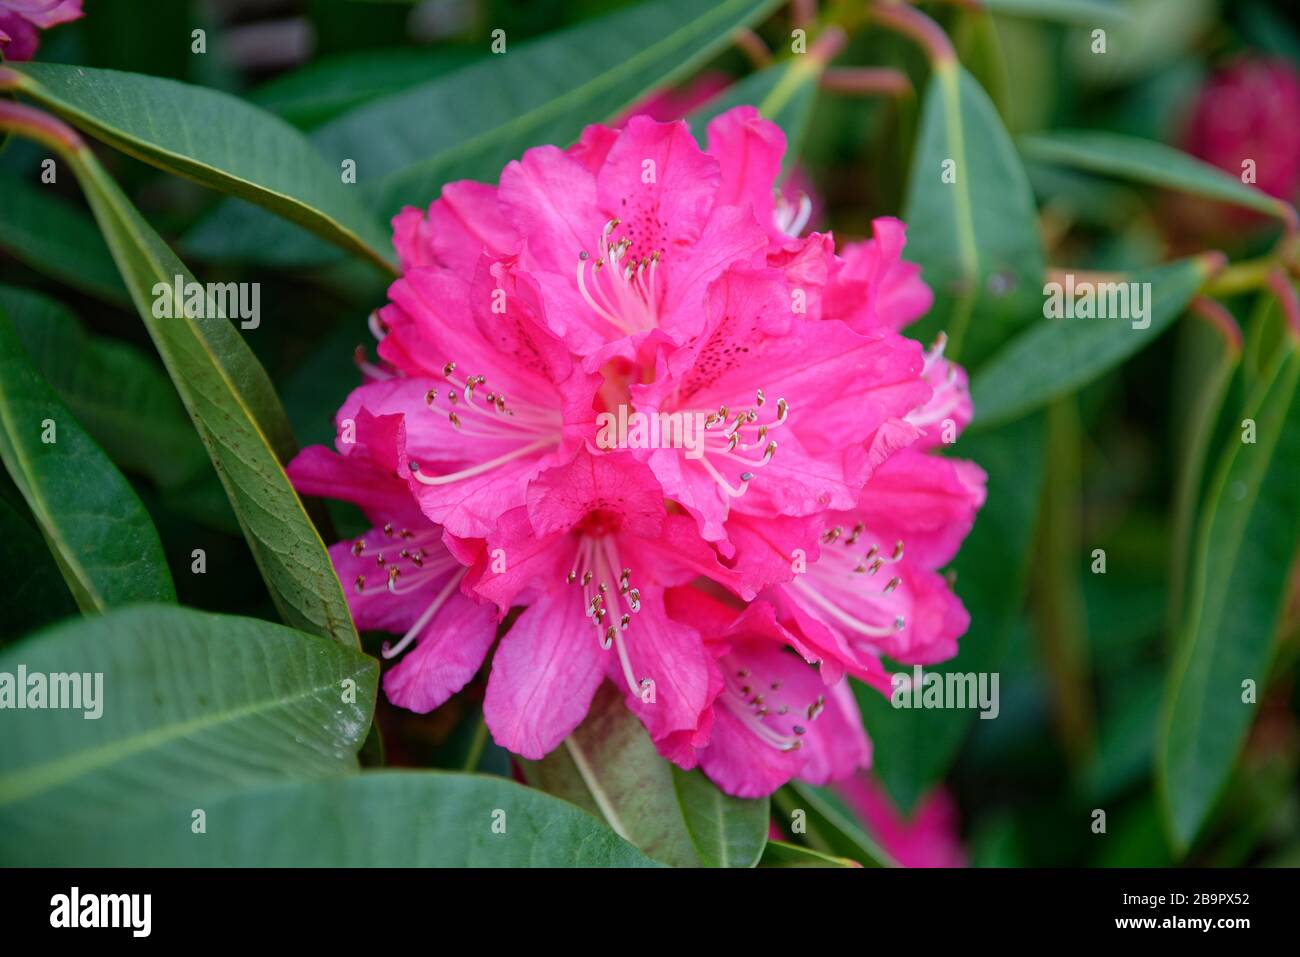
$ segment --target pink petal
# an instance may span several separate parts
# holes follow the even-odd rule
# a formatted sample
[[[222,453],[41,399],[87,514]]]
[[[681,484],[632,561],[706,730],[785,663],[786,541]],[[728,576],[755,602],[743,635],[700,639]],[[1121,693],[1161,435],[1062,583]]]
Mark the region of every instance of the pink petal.
[[[657,536],[664,522],[663,493],[652,472],[627,453],[592,454],[583,449],[569,463],[549,470],[538,477],[528,489],[528,514],[533,527],[539,536],[567,531],[597,512],[595,519],[608,525],[609,529],[646,537]]]
[[[721,178],[717,160],[701,151],[684,122],[661,124],[642,116],[632,117],[610,151],[597,177],[599,204],[605,219],[619,219],[621,225],[612,233],[612,243],[626,237],[631,241],[629,256],[635,260],[659,250],[667,258],[701,236]]]
[[[384,675],[384,691],[393,704],[419,713],[426,713],[440,706],[470,681],[480,668],[495,638],[497,621],[494,609],[455,593],[449,597],[418,637],[416,647],[406,653],[397,666]]]
[[[581,723],[603,678],[604,656],[583,609],[582,593],[578,589],[557,587],[542,595],[520,615],[509,632],[502,638],[494,656],[483,707],[485,720],[497,744],[525,758],[537,760],[552,750]]]
[[[775,228],[773,195],[786,147],[786,137],[777,125],[763,118],[755,107],[746,105],[733,108],[714,118],[708,125],[708,151],[720,162],[721,180],[716,200],[717,205],[749,206],[760,225],[769,230],[774,240],[778,242],[786,238]]]

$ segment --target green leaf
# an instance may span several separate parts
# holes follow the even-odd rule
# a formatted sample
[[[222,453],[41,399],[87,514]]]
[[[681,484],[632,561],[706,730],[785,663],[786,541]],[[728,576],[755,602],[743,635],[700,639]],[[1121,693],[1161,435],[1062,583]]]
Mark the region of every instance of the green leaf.
[[[759,862],[766,844],[771,813],[769,798],[741,799],[725,794],[698,769],[688,772],[672,766],[673,784],[689,834],[703,864],[712,867],[754,867]]]
[[[149,837],[149,827],[163,827],[165,808],[180,810],[185,840],[192,840],[190,811],[203,807],[209,815],[210,838],[219,842],[230,827],[206,801],[214,793],[259,782],[344,774],[357,768],[355,754],[370,724],[378,680],[378,664],[359,652],[264,621],[203,613],[177,607],[138,606],[47,630],[0,652],[0,673],[21,676],[80,673],[86,695],[78,708],[6,710],[5,748],[0,749],[0,829],[7,835],[0,853],[8,862],[66,860],[75,853],[74,830],[107,835],[133,814],[142,828],[142,846],[167,843],[164,833]]]
[[[1021,604],[1045,467],[1046,431],[1043,416],[1031,416],[995,429],[963,434],[953,451],[978,463],[988,473],[986,501],[952,566],[955,576],[954,589],[970,614],[971,626],[959,641],[957,657],[927,671],[938,673],[995,673]],[[906,814],[944,776],[977,713],[972,709],[898,710],[879,692],[858,684],[855,688],[866,728],[873,742],[874,770],[902,812]]]
[[[1045,268],[1032,193],[1020,160],[998,114],[980,86],[956,61],[937,63],[925,94],[919,135],[902,215],[908,226],[907,258],[922,265],[923,277],[935,292],[935,306],[914,333],[925,339],[944,329],[949,337],[949,354],[972,366],[1041,311],[1040,291]]]
[[[1106,131],[1073,130],[1023,136],[1019,138],[1020,148],[1027,159],[1066,166],[1188,193],[1249,209],[1294,223],[1297,214],[1290,204],[1277,199],[1225,172],[1171,147],[1155,142]]]
[[[1295,479],[1300,456],[1300,344],[1293,338],[1268,377],[1253,393],[1242,414],[1256,423],[1255,443],[1243,442],[1241,434],[1231,437],[1220,461],[1202,519],[1191,586],[1188,621],[1177,661],[1169,676],[1157,763],[1157,780],[1166,827],[1176,852],[1183,855],[1200,832],[1230,774],[1259,704],[1243,702],[1245,681],[1255,682],[1257,699],[1262,701],[1270,656],[1300,546],[1300,483]]]
[[[169,379],[155,361],[128,343],[89,335],[69,310],[57,301],[22,289],[0,285],[0,308],[6,312],[35,366],[89,433],[121,468],[147,475],[160,488],[176,487],[206,469],[206,458],[202,446]]]
[[[808,843],[816,850],[832,856],[843,857],[869,867],[893,867],[897,864],[870,839],[843,806],[824,789],[813,787],[793,780],[772,796],[773,803],[789,822],[794,820],[798,812],[802,812]]]
[[[117,149],[160,168],[257,203],[326,240],[391,272],[393,268],[387,235],[350,187],[341,181],[340,157],[327,163],[301,133],[277,117],[228,94],[167,79],[138,74],[46,63],[29,63],[15,69],[18,91]]]
[[[530,784],[576,805],[609,825],[614,832],[663,864],[681,867],[697,867],[701,864],[675,791],[670,764],[660,757],[639,720],[631,713],[615,686],[606,683],[598,692],[585,722],[558,748],[539,762],[526,762],[525,775]]]
[[[5,197],[0,206],[0,249],[37,271],[66,283],[74,288],[106,301],[126,305],[129,298],[103,240],[90,218],[52,193],[32,187],[16,177],[0,174],[0,193]]]
[[[134,490],[95,442],[88,436],[36,370],[0,306],[0,457],[30,508],[79,606],[86,612],[101,612],[112,606],[141,601],[175,601],[175,590],[156,529]]]
[[[309,63],[294,71],[277,77],[252,92],[247,99],[303,129],[315,127],[363,104],[443,75],[483,56],[478,50],[452,48],[435,50],[406,48],[392,48],[379,50],[363,50],[334,55]]]
[[[848,868],[861,867],[856,861],[846,858],[832,856],[812,849],[780,841],[768,841],[758,866],[764,868]]]
[[[377,771],[333,779],[272,784],[203,799],[209,832],[198,837],[191,832],[192,802],[180,802],[151,816],[131,815],[105,822],[97,828],[81,827],[59,843],[44,847],[0,848],[0,859],[51,866],[89,866],[396,867],[654,867],[654,863],[599,822],[565,802],[499,777],[424,771]]]
[[[1183,406],[1183,422],[1176,439],[1176,447],[1183,451],[1177,463],[1177,476],[1171,507],[1173,519],[1169,548],[1170,564],[1166,623],[1169,637],[1177,635],[1182,624],[1196,520],[1206,490],[1210,453],[1224,415],[1225,404],[1242,361],[1242,346],[1234,341],[1225,341],[1224,331],[1202,322],[1186,325],[1184,340],[1185,350],[1179,369],[1184,370],[1181,393],[1175,392],[1175,404]]]
[[[1091,382],[1155,341],[1183,311],[1214,267],[1214,256],[1194,257],[1114,280],[1118,283],[1150,284],[1149,294],[1143,293],[1147,314],[1145,327],[1135,327],[1136,318],[1041,318],[978,368],[971,387],[978,429],[1015,419]],[[1098,309],[1107,295],[1104,289],[1097,288]],[[1062,289],[1062,300],[1069,309],[1070,297]]]
[[[59,569],[37,529],[12,505],[0,497],[0,541],[4,541],[4,548],[0,550],[0,580],[5,582],[6,603],[4,616],[0,616],[0,646],[36,628],[76,614],[78,609],[65,584]]]
[[[980,7],[991,13],[1011,15],[1085,26],[1104,26],[1128,20],[1130,16],[1128,11],[1107,0],[981,0]]]
[[[267,374],[229,320],[219,316],[205,319],[156,318],[154,287],[169,298],[174,281],[194,282],[192,275],[140,215],[87,149],[70,154],[70,159],[149,332],[217,470],[274,602],[288,625],[359,647],[359,640],[340,585],[322,541],[280,464],[294,452],[293,438]],[[174,313],[185,313],[182,303],[172,303]]]
[[[778,0],[723,0],[709,5],[690,0],[652,0],[509,48],[505,56],[492,56],[417,87],[372,102],[322,127],[312,138],[329,163],[352,157],[357,161],[358,183],[369,207],[389,217],[406,205],[425,206],[433,200],[446,182],[465,178],[495,182],[505,164],[531,147],[546,144],[566,145],[577,139],[586,124],[612,118],[649,91],[676,82],[726,46],[735,30],[754,23],[778,6]],[[187,247],[208,258],[248,259],[298,265],[324,260],[322,246],[244,206],[225,204],[186,238]]]

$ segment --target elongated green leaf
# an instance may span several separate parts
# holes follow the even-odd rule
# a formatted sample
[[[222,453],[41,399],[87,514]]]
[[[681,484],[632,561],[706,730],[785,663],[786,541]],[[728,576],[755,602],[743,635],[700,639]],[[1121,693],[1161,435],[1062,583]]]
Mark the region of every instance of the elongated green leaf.
[[[1300,546],[1300,346],[1293,338],[1268,377],[1250,397],[1242,417],[1255,423],[1254,443],[1234,435],[1220,460],[1201,525],[1192,580],[1188,620],[1177,663],[1170,674],[1157,760],[1157,777],[1166,826],[1176,852],[1182,855],[1196,838],[1230,774],[1265,687],[1270,655]]]
[[[707,867],[752,867],[757,865],[766,845],[771,814],[769,798],[741,799],[725,794],[698,770],[687,772],[673,766],[672,771],[673,784],[689,834],[701,859]]]
[[[32,675],[78,674],[82,691],[79,707],[45,708],[5,711],[5,743],[0,749],[0,826],[7,836],[0,856],[58,858],[66,827],[96,831],[134,812],[148,822],[160,808],[183,805],[187,837],[191,811],[212,793],[261,781],[339,775],[357,769],[355,754],[370,723],[378,677],[376,661],[353,650],[267,622],[161,606],[140,606],[55,627],[0,652],[0,672],[16,676],[16,694],[30,696]],[[218,830],[219,820],[212,816],[210,831]]]
[[[175,590],[156,529],[131,486],[79,424],[36,371],[11,324],[0,307],[0,457],[29,506],[79,606],[86,612],[101,612],[112,606],[141,601],[175,601]]]
[[[0,646],[36,628],[77,613],[77,607],[45,542],[38,531],[18,509],[0,497],[0,540],[5,544],[0,550],[0,581],[4,581],[6,598],[5,613],[0,618]]]
[[[343,179],[339,160],[325,162],[302,134],[277,117],[225,93],[157,77],[48,63],[29,63],[18,72],[17,90],[94,136],[143,161],[261,205],[322,238],[387,270],[393,269],[386,234]]]
[[[329,162],[356,159],[359,187],[370,207],[389,217],[406,205],[427,206],[446,182],[464,178],[495,182],[505,164],[535,145],[572,143],[586,124],[611,118],[650,90],[672,83],[725,46],[736,29],[754,23],[778,6],[779,0],[722,0],[708,5],[691,0],[649,0],[634,7],[533,40],[409,90],[370,103],[321,128],[312,138]],[[244,206],[226,204],[187,237],[186,247],[207,258],[245,258],[296,264],[322,261],[323,247]]]
[[[970,615],[970,628],[960,639],[956,658],[928,668],[926,672],[976,674],[996,672],[1021,602],[1045,469],[1046,431],[1043,416],[1031,416],[995,429],[963,435],[954,448],[956,454],[976,462],[988,473],[986,501],[953,564],[955,590]],[[906,814],[943,777],[976,716],[975,709],[897,709],[880,692],[859,685],[855,688],[867,730],[873,741],[874,769],[897,805]]]
[[[565,802],[499,777],[436,772],[377,771],[325,780],[286,782],[205,798],[201,805],[207,816],[207,834],[191,833],[192,802],[181,802],[152,816],[126,815],[94,829],[81,826],[55,845],[44,848],[23,844],[14,851],[0,848],[0,857],[15,857],[15,862],[70,866],[472,867],[654,867],[654,863],[599,822]]]
[[[971,366],[1042,311],[1040,293],[1045,268],[1031,189],[1012,142],[988,97],[963,66],[954,61],[937,64],[924,97],[920,132],[909,180],[903,216],[909,227],[907,258],[922,265],[923,277],[935,291],[935,306],[918,326],[916,334],[925,339],[943,329],[948,333],[950,354]]]
[[[989,12],[1087,26],[1105,26],[1130,19],[1128,11],[1110,0],[981,0],[980,6]]]
[[[1053,131],[1019,138],[1019,146],[1027,159],[1067,166],[1102,174],[1129,179],[1213,199],[1291,221],[1295,221],[1296,211],[1287,203],[1277,199],[1223,171],[1164,144],[1110,132],[1108,131]]]
[[[196,281],[87,150],[71,155],[78,176],[147,328],[218,472],[270,593],[287,624],[355,646],[360,643],[341,588],[322,541],[280,464],[293,452],[293,441],[280,404],[264,370],[228,319],[156,318],[154,288],[168,298],[175,282]],[[172,302],[172,314],[185,314],[183,303]]]
[[[38,371],[60,396],[87,431],[120,467],[148,475],[159,487],[174,487],[204,471],[207,461],[202,446],[171,383],[155,361],[127,343],[88,335],[74,316],[61,303],[28,291],[0,285],[0,309],[4,309]]]
[[[893,867],[897,864],[865,834],[862,829],[828,791],[795,781],[786,785],[773,796],[773,803],[789,822],[801,821],[806,829],[806,840],[814,849],[829,855],[846,858],[868,867]]]
[[[701,858],[693,845],[675,792],[670,765],[659,756],[639,720],[628,710],[616,688],[608,683],[600,689],[585,722],[558,749],[540,761],[527,763],[524,773],[531,784],[572,803],[605,822],[619,835],[661,863],[681,867],[701,866]]]
[[[89,294],[110,302],[126,304],[129,298],[102,238],[89,218],[56,196],[8,175],[0,177],[0,194],[5,198],[0,204],[0,249],[37,271],[53,277]]]
[[[484,55],[482,51],[456,48],[432,51],[427,49],[394,48],[381,50],[364,50],[341,54],[318,60],[272,80],[251,93],[249,100],[300,128],[310,129],[363,104],[417,85],[461,67]]]
[[[1044,318],[1041,296],[1038,321],[980,367],[971,385],[978,428],[1009,421],[1087,384],[1155,341],[1181,313],[1213,269],[1214,258],[1202,255],[1115,280],[1115,289],[1125,285],[1123,299],[1110,297],[1104,285],[1090,287],[1100,310],[1102,303],[1113,314],[1117,303],[1128,301],[1127,317],[1112,314],[1107,318]],[[1064,285],[1060,291],[1064,309],[1075,308]],[[1134,305],[1137,295],[1145,305],[1146,316],[1140,318]]]
[[[1217,437],[1216,430],[1224,416],[1225,403],[1242,360],[1241,343],[1225,340],[1223,332],[1204,323],[1187,325],[1185,342],[1189,346],[1182,360],[1186,378],[1181,395],[1176,393],[1175,403],[1184,404],[1184,417],[1177,444],[1182,451],[1172,505],[1173,520],[1169,551],[1170,561],[1167,616],[1167,634],[1171,639],[1178,634],[1183,618],[1187,579],[1190,574],[1192,543],[1196,520],[1208,481],[1210,451]]]
[[[837,857],[808,848],[780,841],[768,841],[758,867],[765,868],[852,868],[861,866],[855,861],[847,858]]]

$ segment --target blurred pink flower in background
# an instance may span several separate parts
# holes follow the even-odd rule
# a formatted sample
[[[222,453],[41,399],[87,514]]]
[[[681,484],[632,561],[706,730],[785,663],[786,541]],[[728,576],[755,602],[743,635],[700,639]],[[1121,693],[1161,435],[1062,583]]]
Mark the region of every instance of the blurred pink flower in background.
[[[1286,61],[1245,56],[1211,74],[1198,91],[1173,139],[1183,150],[1278,199],[1292,203],[1300,193],[1300,128],[1295,121],[1300,115],[1300,73]],[[1232,246],[1248,236],[1251,229],[1264,226],[1271,220],[1257,212],[1196,197],[1170,197],[1163,208],[1170,225],[1169,236],[1174,249],[1200,249],[1205,245]]]
[[[858,774],[836,785],[836,790],[862,818],[871,837],[902,866],[916,868],[947,868],[967,866],[968,861],[960,840],[958,810],[955,802],[945,790],[937,789],[919,801],[910,817],[904,817],[897,809],[880,784],[864,774]]]
[[[1283,60],[1243,58],[1211,75],[1197,96],[1184,137],[1186,151],[1234,176],[1241,177],[1245,160],[1254,161],[1257,186],[1266,193],[1289,202],[1296,197],[1300,185],[1300,72]]]
[[[82,0],[0,0],[0,50],[8,61],[28,61],[36,51],[39,41],[39,31],[83,17]]]

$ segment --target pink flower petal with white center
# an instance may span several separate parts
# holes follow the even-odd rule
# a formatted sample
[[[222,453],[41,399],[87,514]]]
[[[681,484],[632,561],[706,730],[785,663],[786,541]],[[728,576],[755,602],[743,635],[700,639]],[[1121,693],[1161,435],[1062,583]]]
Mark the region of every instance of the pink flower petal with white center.
[[[908,558],[904,540],[891,541],[865,522],[860,512],[835,515],[837,522],[823,533],[821,555],[789,583],[773,586],[783,598],[822,625],[831,638],[814,628],[800,628],[809,641],[819,646],[818,653],[833,656],[848,670],[867,668],[880,654],[903,662],[931,663],[949,658],[956,652],[957,640],[969,624],[969,617],[941,575]]]
[[[887,419],[916,407],[931,391],[920,379],[920,346],[887,332],[861,336],[840,323],[806,320],[789,313],[784,281],[778,271],[731,269],[710,290],[709,327],[694,342],[667,355],[653,384],[631,388],[636,408],[646,414],[669,414],[697,424],[705,439],[695,449],[658,449],[644,456],[670,495],[698,517],[704,537],[717,542],[723,537],[722,525],[732,508],[756,514],[806,515],[829,508],[852,507],[865,474],[845,475],[846,463],[862,473],[864,445]]]
[[[477,392],[466,381],[449,378],[437,379],[392,379],[361,386],[348,397],[338,414],[338,444],[346,448],[347,426],[364,412],[378,416],[399,415],[403,417],[402,443],[398,450],[395,475],[404,477],[410,493],[426,516],[460,537],[481,537],[491,530],[501,512],[522,503],[526,483],[561,454],[562,430],[557,415],[544,426],[497,425],[502,416],[495,406],[488,408],[481,390]],[[453,391],[458,397],[454,403],[449,399]]]
[[[739,797],[765,796],[795,777],[817,785],[849,775],[870,764],[870,745],[846,682],[828,686],[814,668],[782,646],[782,633],[776,624],[770,604],[758,603],[739,617],[724,636],[730,647],[719,660],[725,683],[714,704],[714,722],[707,747],[699,752],[700,765],[708,776],[726,792]]]

